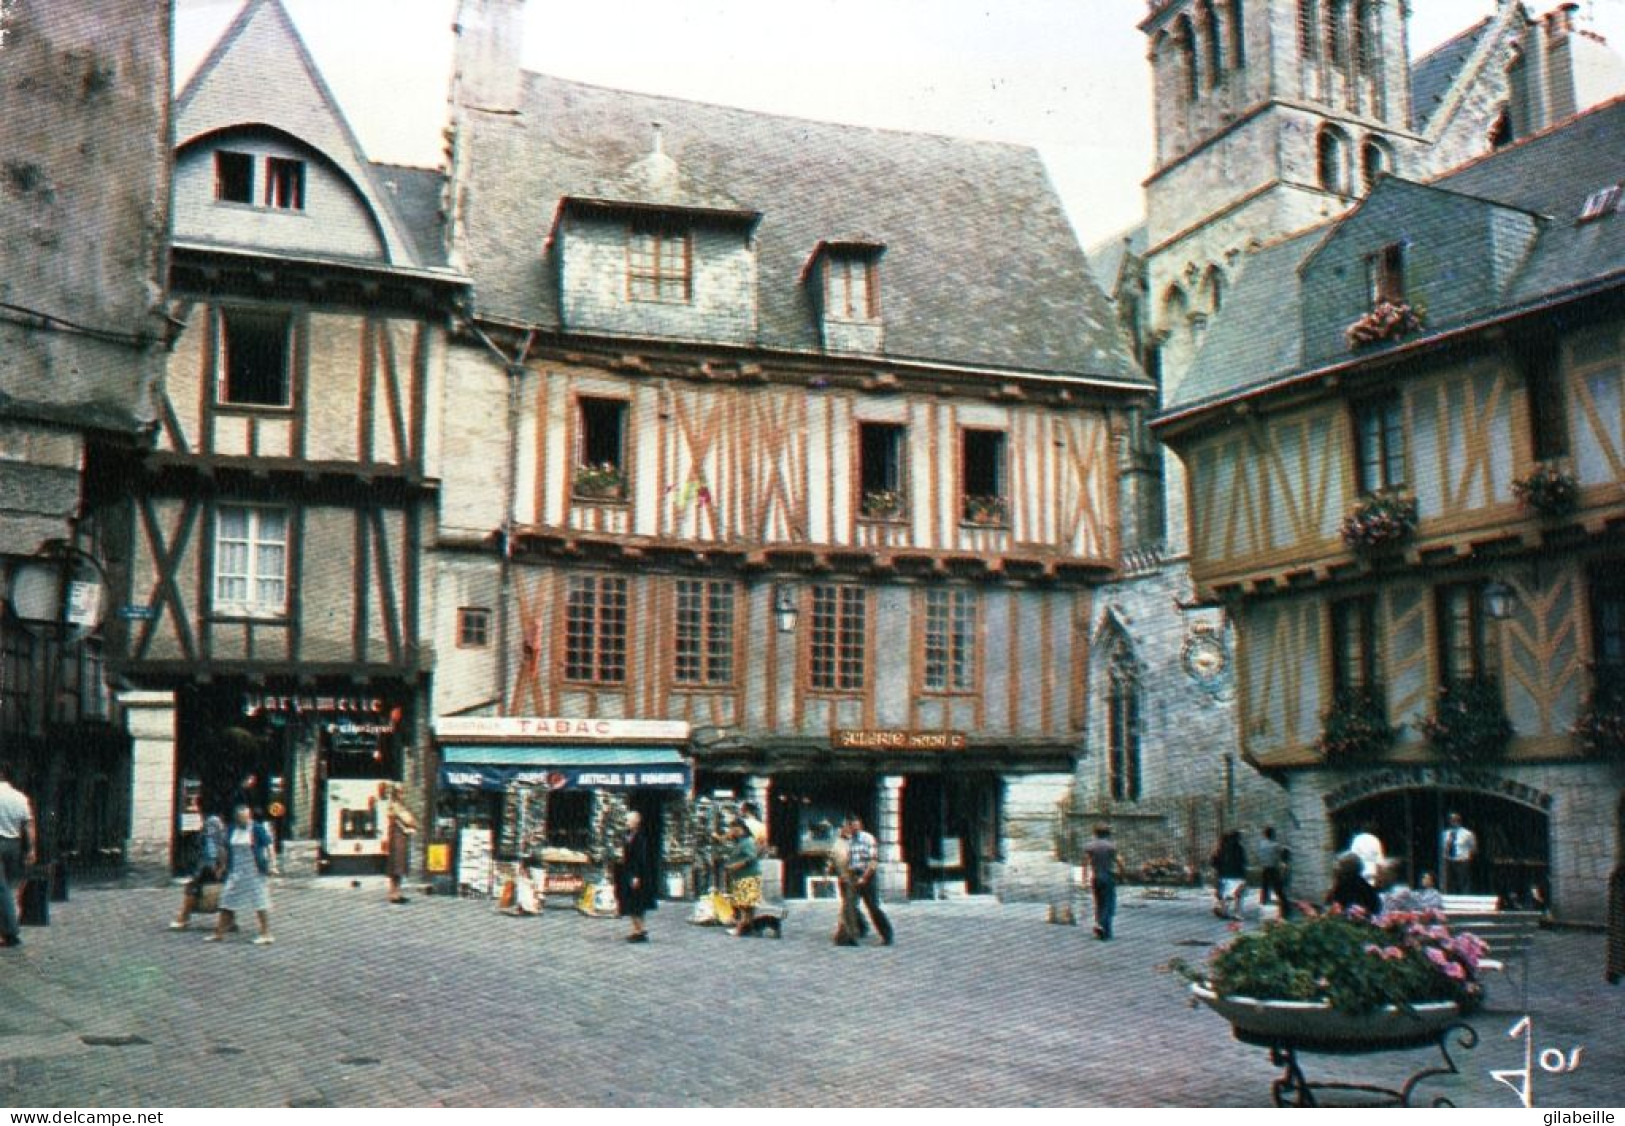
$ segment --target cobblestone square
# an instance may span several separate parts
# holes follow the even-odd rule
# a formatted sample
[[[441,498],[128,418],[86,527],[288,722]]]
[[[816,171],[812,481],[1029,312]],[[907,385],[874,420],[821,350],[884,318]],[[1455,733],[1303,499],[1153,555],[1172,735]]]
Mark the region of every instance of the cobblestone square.
[[[782,939],[733,940],[723,930],[687,925],[687,904],[667,903],[652,917],[653,942],[627,945],[622,923],[550,909],[540,918],[506,918],[484,901],[424,897],[390,908],[379,885],[332,881],[277,889],[273,947],[254,948],[244,935],[218,947],[166,928],[179,899],[172,889],[75,889],[71,901],[54,905],[51,927],[26,931],[26,947],[0,954],[0,1103],[11,1106],[99,1106],[908,1105],[1267,1105],[1274,1072],[1263,1049],[1238,1043],[1214,1013],[1188,1008],[1180,981],[1157,968],[1175,956],[1198,959],[1227,932],[1196,891],[1167,901],[1126,892],[1115,942],[1095,942],[1087,927],[1046,926],[1042,905],[967,901],[892,905],[898,945],[844,950],[830,945],[833,904],[794,904]],[[1589,932],[1551,931],[1537,937],[1529,1006],[1537,1047],[1584,1048],[1573,1075],[1534,1075],[1536,1105],[1617,1105],[1625,1082],[1625,1040],[1617,1024],[1621,994],[1602,982],[1603,937]],[[1506,1034],[1521,1015],[1511,984],[1495,981],[1488,1009],[1472,1020],[1483,1041],[1462,1059],[1462,1076],[1423,1088],[1465,1106],[1515,1107],[1516,1098],[1487,1072],[1521,1067],[1524,1045]],[[1427,1062],[1425,1051],[1358,1058],[1307,1057],[1309,1078],[1397,1080]]]

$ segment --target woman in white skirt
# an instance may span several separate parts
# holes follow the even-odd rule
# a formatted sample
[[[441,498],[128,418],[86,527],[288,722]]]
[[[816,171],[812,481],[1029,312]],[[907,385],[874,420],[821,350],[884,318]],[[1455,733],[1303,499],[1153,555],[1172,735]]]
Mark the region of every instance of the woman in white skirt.
[[[273,941],[269,926],[270,895],[268,878],[271,871],[272,838],[267,828],[254,820],[251,807],[239,803],[234,810],[234,823],[228,836],[224,886],[221,893],[216,928],[204,941],[219,942],[232,927],[237,913],[252,910],[257,915],[259,934],[253,941],[257,945],[270,945]]]

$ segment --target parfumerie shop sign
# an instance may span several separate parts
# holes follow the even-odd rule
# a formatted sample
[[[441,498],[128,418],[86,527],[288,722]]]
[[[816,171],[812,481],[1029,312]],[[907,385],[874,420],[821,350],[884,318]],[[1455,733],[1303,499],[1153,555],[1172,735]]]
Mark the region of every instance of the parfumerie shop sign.
[[[832,741],[834,748],[840,750],[946,751],[967,749],[968,743],[966,733],[954,731],[919,731],[875,729],[835,730]]]

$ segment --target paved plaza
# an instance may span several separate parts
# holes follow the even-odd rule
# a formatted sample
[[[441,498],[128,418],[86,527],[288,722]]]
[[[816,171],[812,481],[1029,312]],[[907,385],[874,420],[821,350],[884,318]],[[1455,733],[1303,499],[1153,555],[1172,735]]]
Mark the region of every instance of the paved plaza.
[[[0,952],[0,1106],[684,1105],[1266,1105],[1273,1072],[1262,1049],[1235,1042],[1218,1016],[1188,1007],[1180,981],[1157,967],[1177,955],[1198,960],[1226,931],[1196,892],[1166,901],[1127,891],[1116,942],[1097,943],[1086,928],[1046,925],[1043,906],[970,901],[894,905],[898,945],[850,950],[831,946],[832,904],[794,905],[783,939],[733,939],[719,929],[688,926],[686,904],[667,904],[652,917],[653,942],[627,945],[622,924],[551,909],[541,918],[505,918],[483,901],[425,897],[391,908],[378,885],[325,881],[277,889],[274,947],[204,944],[201,931],[169,933],[178,889],[75,889],[70,902],[54,904],[52,926],[25,931],[26,947]],[[1539,1048],[1584,1046],[1576,1073],[1534,1076],[1538,1105],[1613,1105],[1625,1100],[1625,991],[1602,982],[1603,937],[1564,930],[1538,936],[1529,1006]],[[1463,1059],[1463,1077],[1426,1088],[1468,1106],[1516,1106],[1487,1071],[1522,1067],[1523,1045],[1505,1035],[1519,1016],[1516,990],[1500,981],[1475,1023],[1484,1041]],[[1426,1059],[1426,1052],[1307,1060],[1310,1077],[1398,1079]]]

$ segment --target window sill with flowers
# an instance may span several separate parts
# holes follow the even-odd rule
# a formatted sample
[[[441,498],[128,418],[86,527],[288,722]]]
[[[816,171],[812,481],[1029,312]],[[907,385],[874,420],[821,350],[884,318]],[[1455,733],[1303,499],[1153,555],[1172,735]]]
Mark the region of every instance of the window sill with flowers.
[[[1403,301],[1385,301],[1378,301],[1370,311],[1362,315],[1345,329],[1345,340],[1351,351],[1399,340],[1422,330],[1424,326],[1422,310]]]

